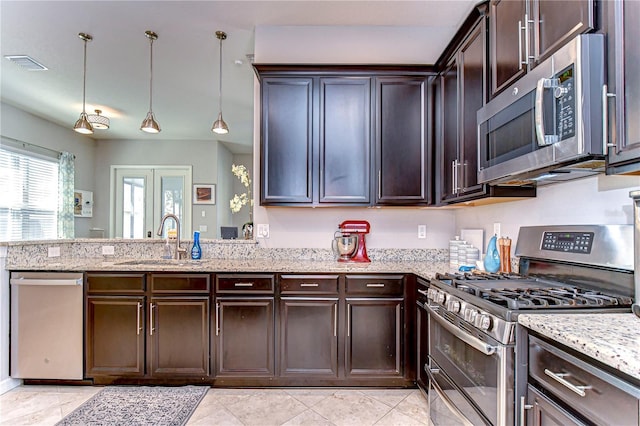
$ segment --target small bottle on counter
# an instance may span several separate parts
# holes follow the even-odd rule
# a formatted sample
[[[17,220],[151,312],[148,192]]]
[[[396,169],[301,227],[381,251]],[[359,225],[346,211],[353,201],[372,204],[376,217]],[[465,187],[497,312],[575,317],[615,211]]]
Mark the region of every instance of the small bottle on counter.
[[[195,230],[194,235],[194,240],[193,245],[191,249],[191,258],[195,260],[201,259],[202,253],[200,244],[199,240],[200,232]]]

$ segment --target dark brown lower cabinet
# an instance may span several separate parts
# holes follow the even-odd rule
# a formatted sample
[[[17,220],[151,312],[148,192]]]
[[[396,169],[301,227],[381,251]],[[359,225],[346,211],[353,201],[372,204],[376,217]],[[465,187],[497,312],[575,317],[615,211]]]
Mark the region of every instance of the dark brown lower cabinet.
[[[321,378],[338,378],[338,298],[306,298],[282,297],[280,301],[280,376],[299,376]]]
[[[220,297],[216,301],[216,376],[271,377],[275,375],[274,340],[274,297],[244,297],[240,298]]]
[[[149,314],[149,339],[151,376],[200,376],[204,378],[208,376],[210,371],[209,348],[209,296],[200,297],[159,297],[151,299]]]
[[[86,372],[87,377],[103,376],[140,377],[145,375],[145,336],[144,317],[145,297],[89,296],[87,300],[86,321],[86,350],[85,354]]]
[[[346,298],[347,322],[346,351],[346,377],[361,376],[375,377],[380,376],[392,376],[403,377],[403,298],[361,298],[355,299]]]

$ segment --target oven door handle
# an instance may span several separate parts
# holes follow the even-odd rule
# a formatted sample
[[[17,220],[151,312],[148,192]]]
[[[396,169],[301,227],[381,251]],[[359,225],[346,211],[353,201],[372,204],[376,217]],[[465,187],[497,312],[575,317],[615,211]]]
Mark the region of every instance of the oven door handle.
[[[427,306],[430,314],[430,317],[437,321],[439,325],[440,325],[456,337],[468,344],[475,349],[481,352],[485,355],[490,356],[496,352],[497,348],[494,346],[490,345],[475,337],[466,333],[442,318],[431,308]]]
[[[427,372],[431,386],[433,389],[450,411],[452,413],[462,422],[464,426],[474,426],[473,422],[469,421],[459,409],[455,405],[448,396],[441,388],[435,379],[434,375],[439,373],[439,369],[424,368],[426,372]]]

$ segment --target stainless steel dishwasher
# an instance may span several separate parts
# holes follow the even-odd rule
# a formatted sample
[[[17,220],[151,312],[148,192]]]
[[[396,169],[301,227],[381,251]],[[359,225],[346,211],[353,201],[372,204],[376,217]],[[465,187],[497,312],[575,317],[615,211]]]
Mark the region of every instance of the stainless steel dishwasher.
[[[33,272],[13,272],[10,277],[11,295],[11,372],[12,378],[35,379],[56,379],[79,380],[83,379],[83,273]]]

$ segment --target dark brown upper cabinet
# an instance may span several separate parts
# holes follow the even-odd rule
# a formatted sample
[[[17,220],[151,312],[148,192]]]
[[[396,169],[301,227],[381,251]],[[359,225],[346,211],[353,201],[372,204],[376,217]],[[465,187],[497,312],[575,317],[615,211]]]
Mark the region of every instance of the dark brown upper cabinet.
[[[609,60],[608,67],[608,91],[611,95],[607,101],[608,109],[608,136],[609,148],[607,170],[607,174],[640,174],[640,101],[640,2],[615,0],[606,3]]]
[[[490,5],[490,28],[489,47],[491,92],[492,98],[576,35],[595,29],[595,17],[594,0],[491,0]]]

